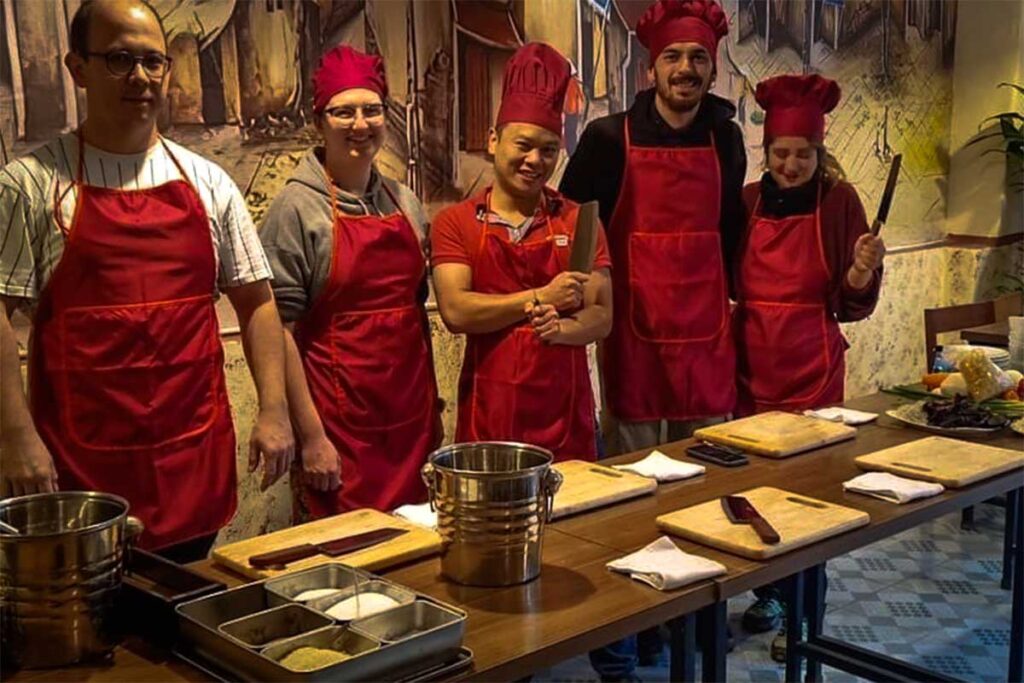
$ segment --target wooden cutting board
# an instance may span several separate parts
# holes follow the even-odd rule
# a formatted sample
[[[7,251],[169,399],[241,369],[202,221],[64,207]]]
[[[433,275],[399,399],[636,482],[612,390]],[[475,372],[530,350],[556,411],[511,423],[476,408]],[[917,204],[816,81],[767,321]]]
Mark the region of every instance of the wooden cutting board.
[[[886,471],[913,479],[936,482],[950,488],[959,488],[1024,466],[1024,452],[937,436],[931,436],[858,457],[854,460],[861,469]]]
[[[773,545],[764,544],[749,524],[731,524],[725,513],[719,498],[658,517],[656,521],[658,527],[669,533],[748,558],[760,560],[776,556],[827,538],[868,524],[871,518],[866,512],[825,502],[772,487],[759,487],[741,493],[776,530],[780,536],[780,543]]]
[[[768,457],[781,458],[853,438],[857,432],[854,427],[817,418],[787,412],[773,411],[699,429],[693,434],[696,438],[741,449],[748,452]]]
[[[342,562],[349,565],[372,571],[440,552],[441,538],[436,532],[373,509],[359,509],[216,548],[211,552],[214,561],[251,578],[261,579],[312,567],[329,562]],[[405,528],[408,532],[386,542],[346,555],[335,557],[319,555],[289,564],[285,570],[255,569],[248,564],[248,558],[257,554],[278,550],[304,543],[323,542],[385,527]]]
[[[579,460],[572,460],[556,463],[553,467],[563,475],[563,484],[555,496],[553,518],[557,519],[584,511],[637,497],[654,493],[657,488],[656,480],[593,463]]]

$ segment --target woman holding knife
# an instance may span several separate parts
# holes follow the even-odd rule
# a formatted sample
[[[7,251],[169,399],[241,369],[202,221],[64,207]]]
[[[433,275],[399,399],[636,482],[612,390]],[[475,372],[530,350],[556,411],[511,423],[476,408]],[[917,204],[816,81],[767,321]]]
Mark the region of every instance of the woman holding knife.
[[[825,114],[833,110],[840,100],[839,84],[816,75],[800,76],[783,75],[759,83],[754,97],[765,111],[764,144],[766,170],[761,180],[747,185],[742,193],[749,221],[739,249],[736,288],[738,304],[733,320],[738,352],[738,415],[775,410],[801,411],[844,401],[845,352],[847,345],[838,324],[864,319],[873,311],[879,296],[885,247],[882,239],[870,233],[860,199],[824,146]],[[777,586],[767,586],[754,590],[758,600],[744,613],[743,626],[750,632],[764,632],[778,626],[783,610]],[[772,643],[772,658],[784,657],[784,639]]]

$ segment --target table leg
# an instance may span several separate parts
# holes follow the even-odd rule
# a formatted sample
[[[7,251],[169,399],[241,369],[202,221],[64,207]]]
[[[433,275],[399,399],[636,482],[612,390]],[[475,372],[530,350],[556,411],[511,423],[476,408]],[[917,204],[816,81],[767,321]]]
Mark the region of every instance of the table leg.
[[[670,635],[670,663],[669,680],[673,682],[681,681],[686,683],[690,683],[696,680],[696,639],[697,623],[696,614],[692,613],[670,620],[668,624]]]
[[[698,628],[701,634],[702,652],[702,666],[701,681],[710,682],[726,681],[727,620],[727,601],[723,600],[700,610],[698,614]]]
[[[808,628],[807,641],[812,642],[822,634],[825,609],[826,605],[825,599],[827,586],[825,572],[825,563],[806,570],[806,605]],[[822,661],[812,658],[808,658],[806,679],[807,683],[816,683],[822,679]]]
[[[785,680],[789,683],[798,683],[801,675],[803,655],[799,652],[797,645],[802,639],[803,624],[805,611],[804,582],[804,572],[798,572],[786,579],[786,642],[787,646],[785,672]]]
[[[1013,574],[1011,600],[1012,604],[1011,626],[1009,646],[1008,680],[1012,682],[1024,681],[1024,488],[1019,488],[1007,493],[1007,512],[1013,509],[1016,522],[1013,537]]]
[[[1019,495],[1014,490],[1006,494],[1005,509],[1003,560],[1001,587],[1005,590],[1010,590],[1012,582],[1014,561],[1015,531],[1017,527],[1023,523],[1018,509],[1019,505],[1014,504],[1014,497]]]

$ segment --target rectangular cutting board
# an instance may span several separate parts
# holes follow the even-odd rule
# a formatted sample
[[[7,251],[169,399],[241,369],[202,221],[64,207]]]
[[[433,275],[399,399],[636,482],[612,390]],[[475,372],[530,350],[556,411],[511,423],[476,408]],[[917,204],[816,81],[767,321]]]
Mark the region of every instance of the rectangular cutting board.
[[[694,434],[695,438],[734,447],[762,456],[781,458],[853,438],[856,434],[856,429],[846,425],[803,415],[778,411],[773,411],[699,429]]]
[[[594,463],[577,460],[556,463],[553,467],[563,475],[563,482],[554,499],[553,518],[557,519],[588,510],[637,497],[654,493],[657,488],[656,480]]]
[[[659,528],[669,533],[748,558],[760,560],[773,557],[868,524],[871,518],[866,512],[829,503],[772,487],[761,487],[740,492],[780,534],[780,543],[773,545],[764,544],[750,525],[731,523],[725,514],[719,498],[658,517],[656,521]]]
[[[211,556],[214,561],[250,578],[261,579],[316,566],[330,562],[340,562],[370,571],[377,570],[440,552],[441,538],[436,532],[373,509],[359,509],[215,548]],[[394,527],[408,529],[407,533],[380,544],[346,555],[335,557],[318,555],[289,564],[285,570],[255,569],[248,564],[249,556],[282,549],[304,543],[323,542],[385,527]]]
[[[1024,452],[937,436],[931,436],[858,457],[854,460],[861,469],[884,471],[909,478],[939,483],[950,488],[959,488],[1014,469],[1024,467]]]

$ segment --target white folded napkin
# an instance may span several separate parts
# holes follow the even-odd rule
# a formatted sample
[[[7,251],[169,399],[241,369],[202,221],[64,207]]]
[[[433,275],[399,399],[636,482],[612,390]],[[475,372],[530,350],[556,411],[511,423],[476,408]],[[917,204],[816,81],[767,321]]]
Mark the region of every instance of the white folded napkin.
[[[612,571],[627,574],[633,579],[647,584],[659,590],[672,590],[691,583],[723,574],[727,571],[725,566],[718,562],[702,557],[686,553],[679,549],[669,537],[663,536],[637,552],[607,563],[607,568]]]
[[[633,463],[613,466],[617,469],[630,472],[649,478],[654,478],[660,483],[684,479],[703,474],[706,470],[705,466],[679,461],[671,458],[658,450],[654,450],[648,456],[641,460]]]
[[[858,425],[867,423],[877,419],[878,414],[839,407],[830,407],[814,410],[805,410],[804,415],[815,417],[826,420],[836,422],[841,422],[847,425]]]
[[[436,512],[431,510],[429,503],[415,505],[411,504],[403,505],[395,509],[393,514],[415,524],[432,529],[436,528],[437,524],[437,516]]]
[[[903,504],[917,499],[930,497],[943,492],[944,488],[941,484],[910,479],[883,472],[868,472],[843,483],[844,490],[852,491],[879,498],[892,502]]]

